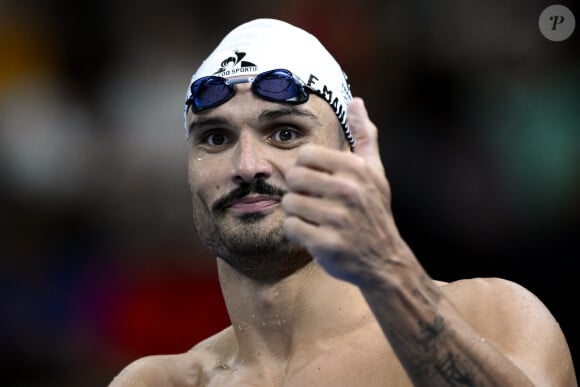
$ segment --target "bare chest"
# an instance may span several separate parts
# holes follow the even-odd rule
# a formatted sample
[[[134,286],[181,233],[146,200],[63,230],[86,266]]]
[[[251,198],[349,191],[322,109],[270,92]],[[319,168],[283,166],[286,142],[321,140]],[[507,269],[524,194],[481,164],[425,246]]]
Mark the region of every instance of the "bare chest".
[[[391,352],[372,348],[367,349],[343,347],[339,350],[331,351],[315,358],[290,363],[286,369],[257,367],[235,367],[221,366],[206,372],[204,386],[227,386],[294,387],[321,387],[384,386],[402,387],[411,385],[402,367]]]

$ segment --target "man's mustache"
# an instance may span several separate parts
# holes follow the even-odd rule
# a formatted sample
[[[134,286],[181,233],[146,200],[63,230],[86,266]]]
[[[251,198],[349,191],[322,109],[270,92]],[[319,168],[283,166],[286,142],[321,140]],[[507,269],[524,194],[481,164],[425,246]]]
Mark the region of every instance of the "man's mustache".
[[[242,198],[251,194],[258,194],[281,198],[285,195],[287,191],[273,186],[265,182],[265,180],[261,178],[255,179],[249,183],[243,183],[237,188],[232,191],[228,194],[217,200],[212,206],[212,213],[217,214],[221,213],[234,202]]]

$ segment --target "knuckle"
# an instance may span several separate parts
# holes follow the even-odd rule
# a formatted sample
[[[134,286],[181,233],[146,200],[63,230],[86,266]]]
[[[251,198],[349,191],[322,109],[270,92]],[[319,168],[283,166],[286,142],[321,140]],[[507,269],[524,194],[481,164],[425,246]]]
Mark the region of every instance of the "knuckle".
[[[363,177],[370,176],[374,176],[374,170],[372,166],[367,162],[365,160],[359,159],[357,165],[356,164],[358,174]]]
[[[346,228],[350,227],[351,219],[350,212],[346,210],[347,209],[341,207],[333,211],[331,218],[331,223],[337,227],[342,228]]]
[[[291,205],[290,201],[292,200],[289,197],[290,194],[289,193],[285,195],[284,195],[281,200],[280,203],[281,206],[284,211],[286,211],[290,209]]]
[[[360,187],[353,182],[349,180],[345,180],[340,183],[337,187],[337,191],[340,196],[345,199],[347,203],[351,205],[356,204],[360,202]]]
[[[338,183],[336,187],[337,192],[340,196],[344,197],[348,197],[354,194],[354,188],[352,184],[348,181],[347,180],[343,180]]]
[[[342,242],[342,240],[337,233],[328,233],[323,239],[320,244],[321,249],[325,251],[327,254],[332,252],[337,251],[341,248]]]
[[[292,213],[296,208],[297,200],[297,195],[293,193],[287,193],[282,197],[281,201],[281,205],[284,211],[288,213]]]
[[[366,170],[367,162],[361,157],[357,155],[353,154],[347,154],[350,159],[348,163],[350,166],[351,170],[352,170],[359,173],[367,171]]]

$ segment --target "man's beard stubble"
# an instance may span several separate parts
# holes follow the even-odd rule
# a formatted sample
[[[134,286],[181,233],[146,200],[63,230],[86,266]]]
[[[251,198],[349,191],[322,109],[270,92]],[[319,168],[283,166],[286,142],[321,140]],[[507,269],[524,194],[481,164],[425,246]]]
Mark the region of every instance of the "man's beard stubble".
[[[239,216],[234,216],[226,210],[233,202],[251,194],[267,195],[281,199],[286,192],[269,184],[260,178],[254,180],[250,183],[243,183],[237,188],[214,203],[209,211],[202,203],[199,197],[193,199],[193,208],[194,226],[201,241],[214,255],[222,259],[239,272],[254,280],[264,282],[276,281],[293,273],[313,260],[304,247],[297,242],[289,241],[284,234],[281,217],[278,224],[269,230],[264,230],[265,226],[262,222],[267,217],[275,216],[274,213],[267,214],[257,213]]]

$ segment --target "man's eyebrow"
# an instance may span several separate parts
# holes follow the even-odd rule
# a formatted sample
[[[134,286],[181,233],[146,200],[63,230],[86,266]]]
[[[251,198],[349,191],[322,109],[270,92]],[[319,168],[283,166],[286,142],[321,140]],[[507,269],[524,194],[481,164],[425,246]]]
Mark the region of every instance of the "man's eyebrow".
[[[287,106],[280,106],[275,109],[267,110],[263,111],[259,116],[259,121],[265,121],[272,120],[283,117],[292,116],[298,116],[307,117],[315,120],[318,125],[321,125],[316,115],[309,111],[293,105],[289,105]]]
[[[281,106],[274,109],[266,110],[261,113],[258,118],[259,121],[268,121],[280,118],[282,117],[295,116],[307,117],[313,119],[317,125],[321,125],[316,115],[309,111],[292,105],[287,106]],[[191,122],[188,127],[188,131],[190,134],[194,131],[210,126],[223,126],[228,124],[228,120],[222,117],[203,117],[206,112],[198,113],[198,117]]]
[[[198,130],[204,127],[211,126],[222,126],[227,124],[227,120],[221,117],[208,117],[200,116],[199,118],[195,119],[189,124],[188,129],[189,133],[193,132],[194,130]]]

